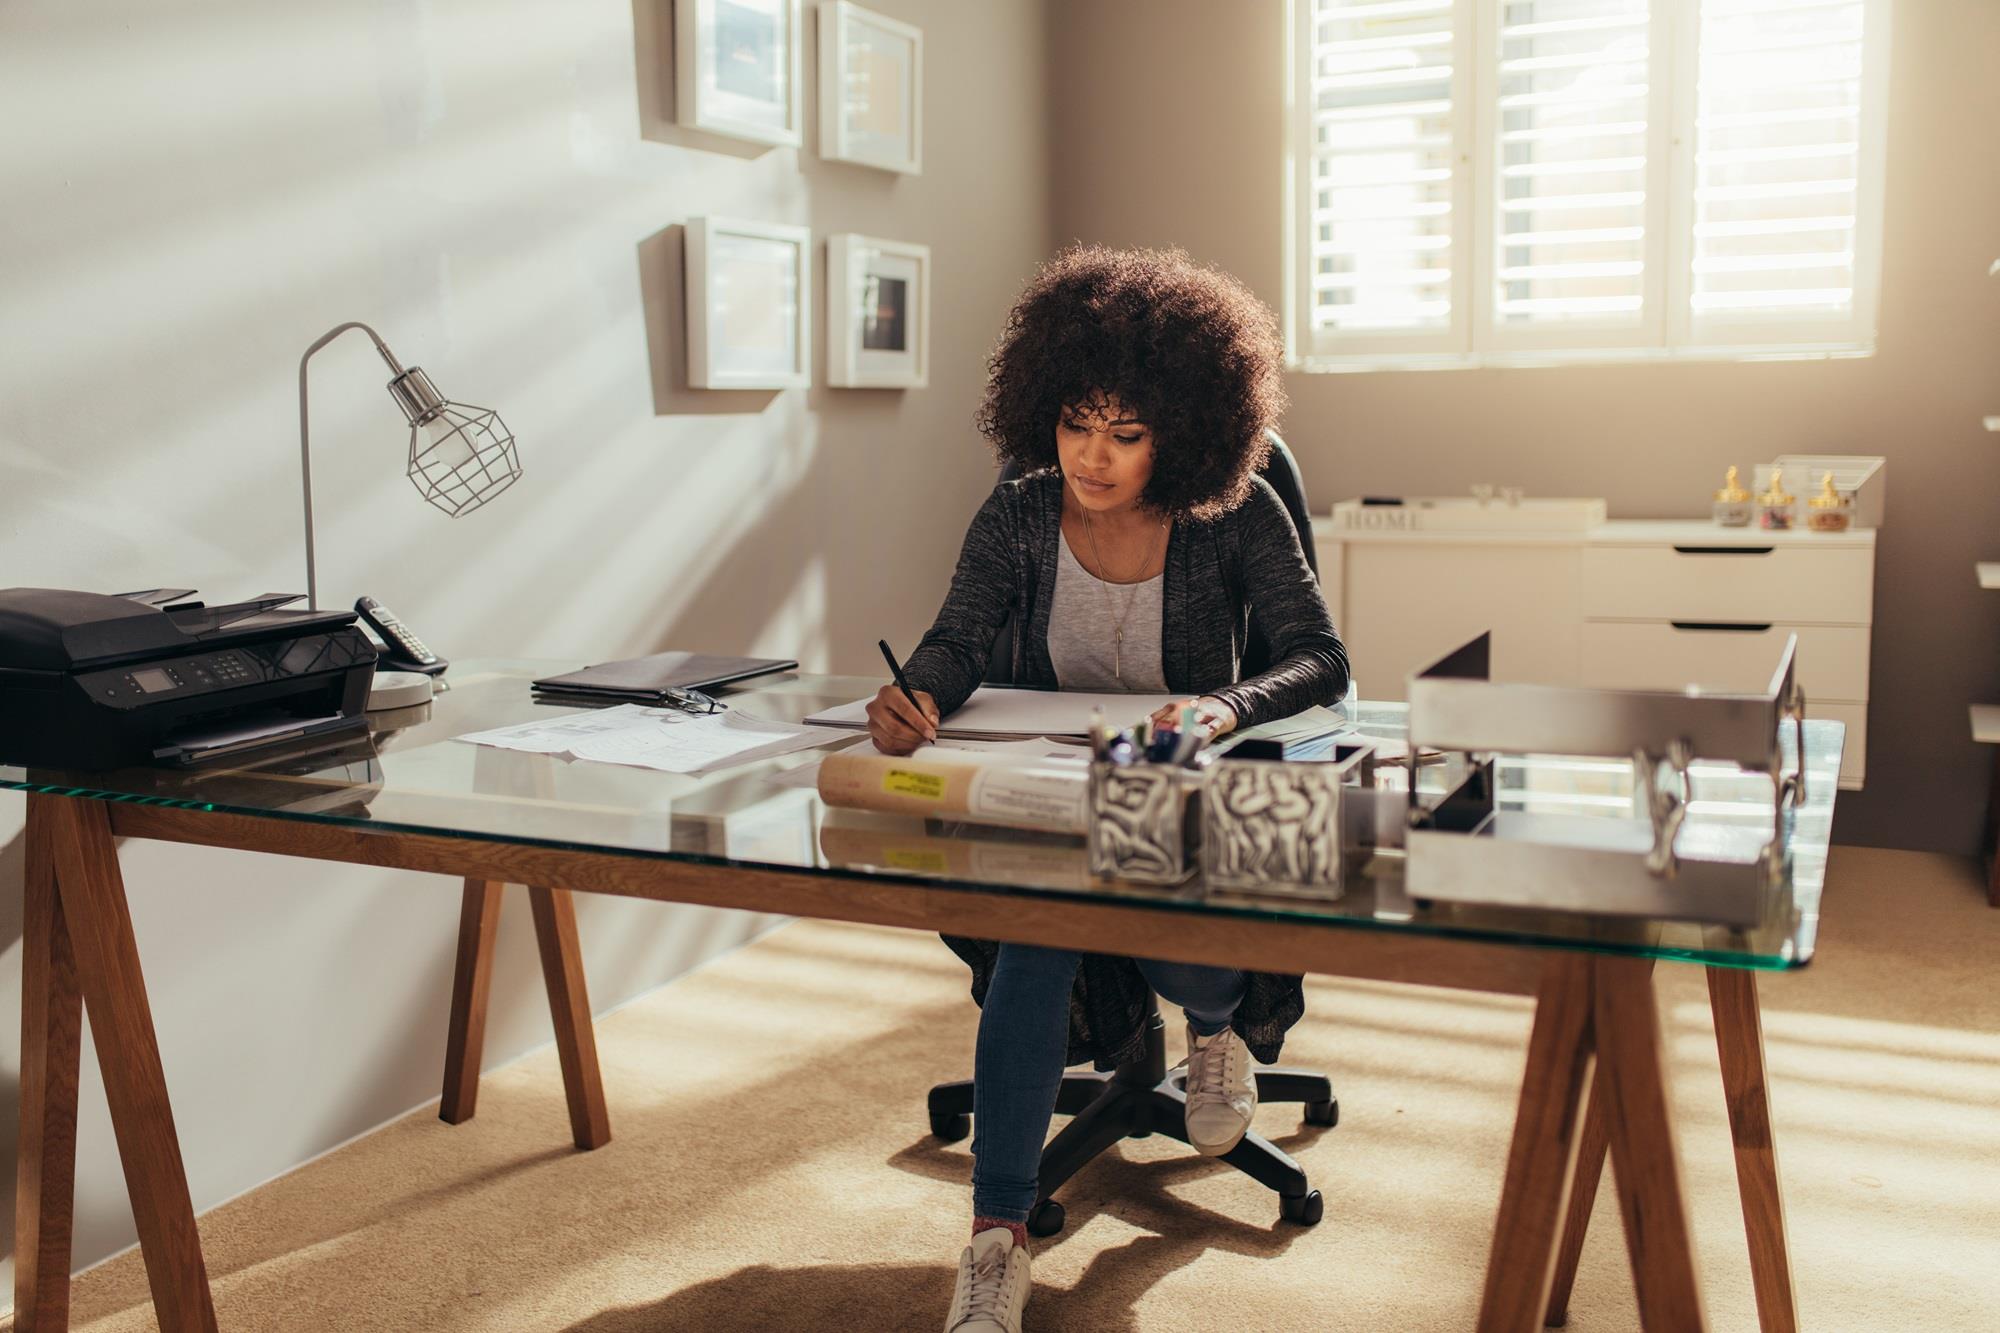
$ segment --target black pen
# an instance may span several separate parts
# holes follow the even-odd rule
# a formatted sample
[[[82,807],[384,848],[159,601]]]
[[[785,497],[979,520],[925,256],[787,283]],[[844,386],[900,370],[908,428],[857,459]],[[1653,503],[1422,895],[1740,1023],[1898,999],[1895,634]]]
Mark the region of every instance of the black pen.
[[[878,640],[878,645],[890,669],[896,684],[916,710],[920,717],[924,715],[924,710],[918,702],[905,677],[902,670],[886,640]]]

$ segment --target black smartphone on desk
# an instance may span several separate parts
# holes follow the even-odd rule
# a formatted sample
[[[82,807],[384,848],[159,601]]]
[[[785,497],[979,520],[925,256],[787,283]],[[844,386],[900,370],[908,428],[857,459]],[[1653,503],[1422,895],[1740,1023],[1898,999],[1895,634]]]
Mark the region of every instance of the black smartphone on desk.
[[[364,596],[356,600],[355,610],[387,647],[378,665],[379,670],[414,672],[429,675],[440,675],[448,668],[449,662],[435,653],[391,611],[375,598]]]

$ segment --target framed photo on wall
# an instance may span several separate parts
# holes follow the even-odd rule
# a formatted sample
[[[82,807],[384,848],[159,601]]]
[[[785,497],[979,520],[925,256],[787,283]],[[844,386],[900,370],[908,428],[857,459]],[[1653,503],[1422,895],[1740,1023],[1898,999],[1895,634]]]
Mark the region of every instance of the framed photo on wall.
[[[922,166],[922,34],[919,29],[844,0],[826,0],[818,8],[820,65],[820,153],[823,158],[847,161],[907,174],[918,174]]]
[[[844,233],[831,235],[827,241],[828,319],[828,384],[843,387],[911,388],[927,386],[930,301],[930,253],[927,246]]]
[[[800,146],[803,141],[803,101],[801,85],[803,26],[801,0],[675,0],[676,116],[682,125],[736,138],[783,146]]]
[[[686,222],[685,273],[689,385],[707,389],[777,389],[808,386],[810,382],[810,229],[789,225],[700,217]]]

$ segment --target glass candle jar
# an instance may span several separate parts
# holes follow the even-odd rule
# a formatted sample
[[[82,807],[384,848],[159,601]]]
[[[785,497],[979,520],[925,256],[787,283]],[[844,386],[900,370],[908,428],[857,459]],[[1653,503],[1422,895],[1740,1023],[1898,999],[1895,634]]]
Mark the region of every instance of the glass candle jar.
[[[1821,533],[1838,533],[1847,531],[1852,523],[1853,499],[1836,491],[1831,472],[1823,475],[1821,492],[1808,502],[1807,526],[1810,531]]]
[[[1727,470],[1725,487],[1714,493],[1713,522],[1725,527],[1744,527],[1750,523],[1753,510],[1750,493],[1738,484],[1738,468],[1732,465]]]
[[[1765,530],[1778,531],[1791,529],[1794,525],[1796,497],[1782,489],[1782,469],[1773,469],[1769,489],[1757,497],[1757,509],[1760,527]]]

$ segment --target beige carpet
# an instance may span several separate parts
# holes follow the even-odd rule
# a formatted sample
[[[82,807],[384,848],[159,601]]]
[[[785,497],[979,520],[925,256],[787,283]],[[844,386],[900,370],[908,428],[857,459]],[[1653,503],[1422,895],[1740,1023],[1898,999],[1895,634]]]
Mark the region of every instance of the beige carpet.
[[[476,1121],[452,1129],[423,1111],[201,1219],[224,1330],[938,1330],[967,1216],[969,1152],[927,1138],[924,1090],[969,1069],[975,1018],[960,965],[931,937],[800,921],[661,990],[599,1024],[614,1141],[593,1155],[572,1152],[553,1049],[487,1076]],[[1289,1108],[1268,1108],[1257,1122],[1303,1161],[1327,1200],[1325,1222],[1309,1231],[1278,1223],[1274,1199],[1256,1185],[1161,1138],[1129,1143],[1070,1184],[1068,1230],[1037,1246],[1033,1330],[1465,1330],[1473,1324],[1528,1024],[1527,1002],[1316,980],[1286,1058],[1330,1070],[1344,1110],[1337,1130],[1304,1130]],[[1803,1323],[1810,1330],[1992,1330],[2000,1301],[2000,966],[2000,924],[1970,863],[1942,857],[1840,849],[1819,962],[1803,973],[1763,980],[1773,1096]],[[1702,1274],[1714,1329],[1754,1329],[1755,1318],[1705,992],[1698,969],[1662,964],[1660,978]],[[1579,1333],[1637,1327],[1615,1201],[1602,1190],[1569,1321]],[[154,1328],[139,1254],[132,1251],[76,1280],[74,1327],[96,1333]]]

